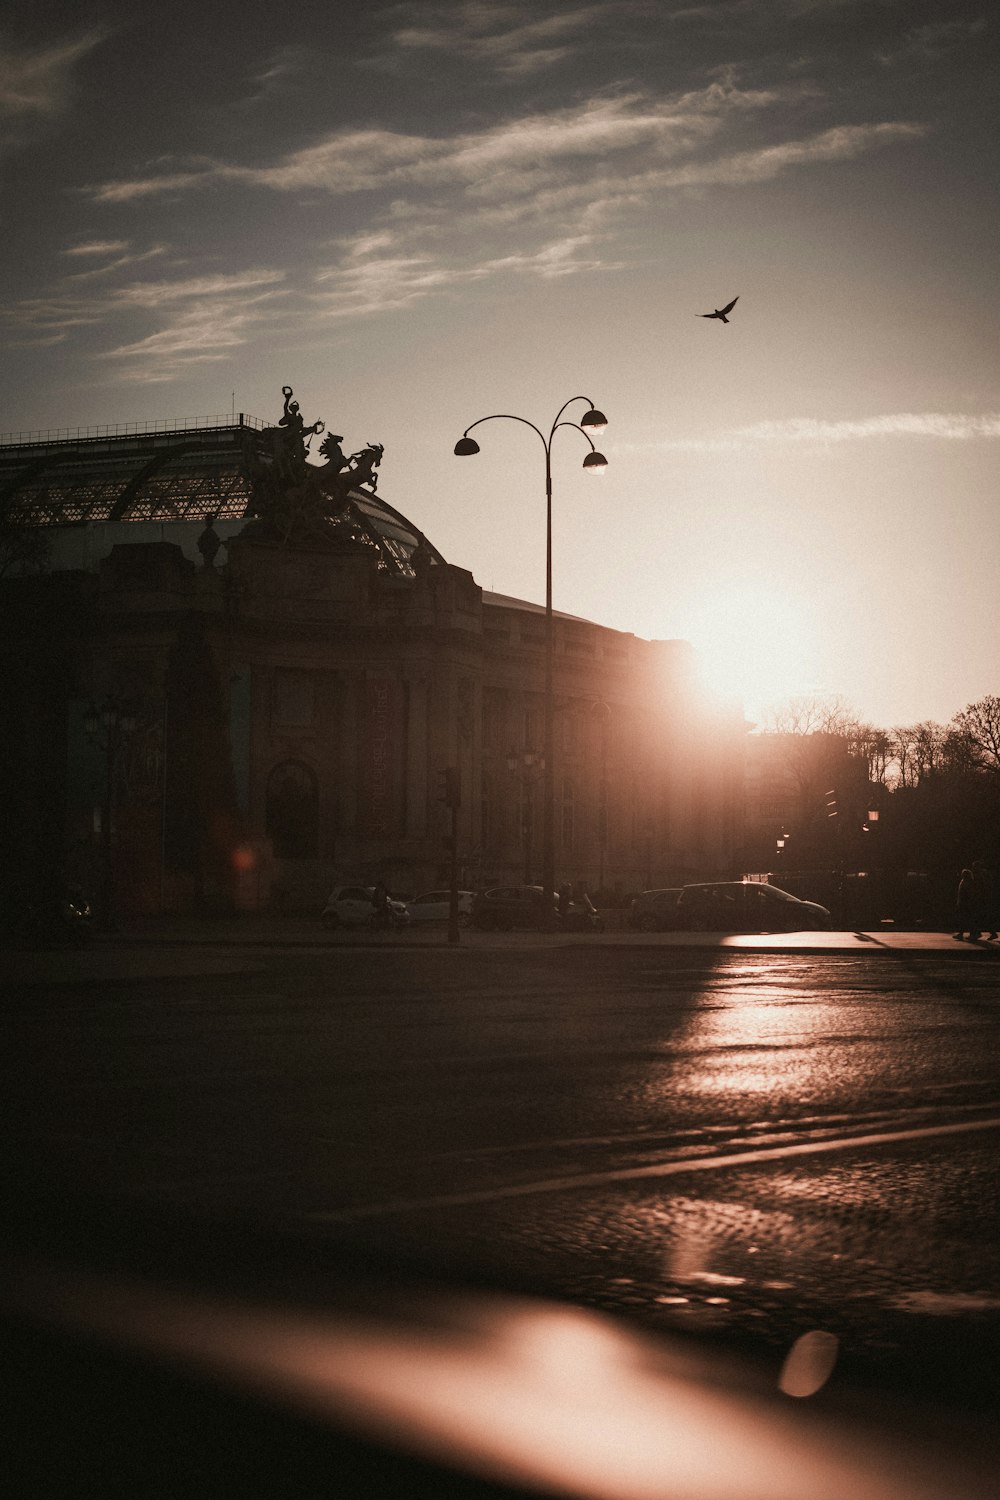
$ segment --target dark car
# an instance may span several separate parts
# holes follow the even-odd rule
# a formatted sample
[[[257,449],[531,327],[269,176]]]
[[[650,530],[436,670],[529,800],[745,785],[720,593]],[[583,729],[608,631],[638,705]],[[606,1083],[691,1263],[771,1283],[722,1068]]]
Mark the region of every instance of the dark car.
[[[678,924],[677,901],[682,888],[661,888],[641,892],[632,899],[626,919],[627,926],[638,931],[663,931],[676,929]]]
[[[520,886],[498,887],[477,894],[473,902],[470,920],[473,926],[482,930],[511,930],[515,928],[543,928],[549,925],[555,913],[557,897],[553,894],[546,904],[542,886]]]
[[[524,885],[494,888],[477,894],[473,902],[470,920],[472,925],[482,930],[544,929],[553,926],[566,931],[601,931],[604,922],[588,898],[572,901],[564,914],[560,914],[558,896],[553,892],[547,903],[542,886]]]
[[[731,881],[687,885],[682,890],[677,903],[678,925],[681,929],[720,932],[783,932],[830,929],[831,925],[830,911],[817,903],[802,900],[772,885],[754,881]]]
[[[0,941],[5,945],[28,948],[83,948],[92,940],[94,921],[92,907],[79,886],[59,881],[55,881],[30,895],[22,892],[8,895],[0,904]]]

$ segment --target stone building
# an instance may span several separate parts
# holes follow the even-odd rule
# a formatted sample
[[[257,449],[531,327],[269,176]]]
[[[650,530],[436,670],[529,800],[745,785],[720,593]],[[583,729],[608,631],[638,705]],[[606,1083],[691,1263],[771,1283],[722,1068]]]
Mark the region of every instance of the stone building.
[[[0,446],[0,553],[2,620],[0,791],[5,811],[5,881],[25,886],[64,870],[123,913],[265,905],[314,910],[334,882],[381,879],[402,895],[440,884],[448,866],[448,812],[439,797],[443,768],[459,768],[462,794],[457,823],[461,881],[475,887],[540,877],[545,612],[534,604],[485,591],[378,493],[378,446],[345,458],[333,433],[321,443],[322,466],[305,449],[322,424],[306,428],[286,386],[284,417],[272,428],[244,415],[132,431],[120,428],[21,436]],[[686,642],[651,642],[561,613],[554,618],[556,861],[558,878],[619,892],[728,873],[740,836],[740,721],[719,719],[700,700]]]

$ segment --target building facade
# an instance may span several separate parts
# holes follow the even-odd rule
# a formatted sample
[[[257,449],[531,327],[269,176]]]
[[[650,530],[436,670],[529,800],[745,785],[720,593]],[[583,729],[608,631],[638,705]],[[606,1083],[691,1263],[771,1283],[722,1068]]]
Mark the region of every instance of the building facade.
[[[345,457],[334,434],[323,440],[320,466],[304,446],[323,424],[306,429],[286,386],[284,418],[272,428],[243,416],[153,430],[26,436],[0,447],[0,559],[3,565],[2,706],[9,732],[0,756],[9,879],[30,883],[61,869],[125,913],[235,906],[315,910],[333,883],[382,878],[395,893],[410,894],[441,883],[449,864],[450,811],[440,798],[445,767],[459,771],[458,856],[462,883],[475,887],[540,879],[545,616],[540,606],[482,590],[469,571],[448,562],[411,521],[377,494],[380,448]],[[741,836],[741,720],[723,719],[700,699],[687,643],[649,641],[559,613],[554,620],[556,864],[558,878],[607,893],[729,874]]]

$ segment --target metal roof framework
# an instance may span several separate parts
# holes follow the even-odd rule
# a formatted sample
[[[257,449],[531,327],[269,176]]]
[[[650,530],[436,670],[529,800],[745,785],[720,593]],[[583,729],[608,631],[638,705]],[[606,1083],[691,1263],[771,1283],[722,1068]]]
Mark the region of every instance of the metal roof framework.
[[[102,429],[76,436],[18,435],[18,442],[0,444],[0,523],[11,528],[69,527],[117,522],[202,522],[209,513],[221,521],[243,520],[253,515],[253,463],[267,457],[262,421],[242,414],[237,417],[204,419],[214,425],[192,426],[190,418],[166,429],[159,423],[144,431],[115,432]],[[415,526],[373,492],[360,488],[351,491],[343,514],[330,520],[332,534],[376,548],[380,570],[413,578],[411,558],[422,536]],[[444,563],[440,553],[428,543],[433,562]]]

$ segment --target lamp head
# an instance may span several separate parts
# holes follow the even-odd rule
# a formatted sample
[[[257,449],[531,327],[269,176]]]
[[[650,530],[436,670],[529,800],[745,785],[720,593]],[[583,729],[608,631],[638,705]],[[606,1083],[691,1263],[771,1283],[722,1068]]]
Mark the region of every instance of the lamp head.
[[[458,456],[471,456],[479,453],[480,449],[478,443],[473,439],[467,436],[463,436],[456,444],[454,450],[454,454]]]
[[[602,473],[608,467],[608,462],[605,456],[601,453],[595,450],[587,455],[584,459],[582,467],[586,470],[594,474]]]
[[[603,413],[595,408],[591,408],[581,417],[580,426],[593,432],[603,432],[607,426],[607,418]]]

